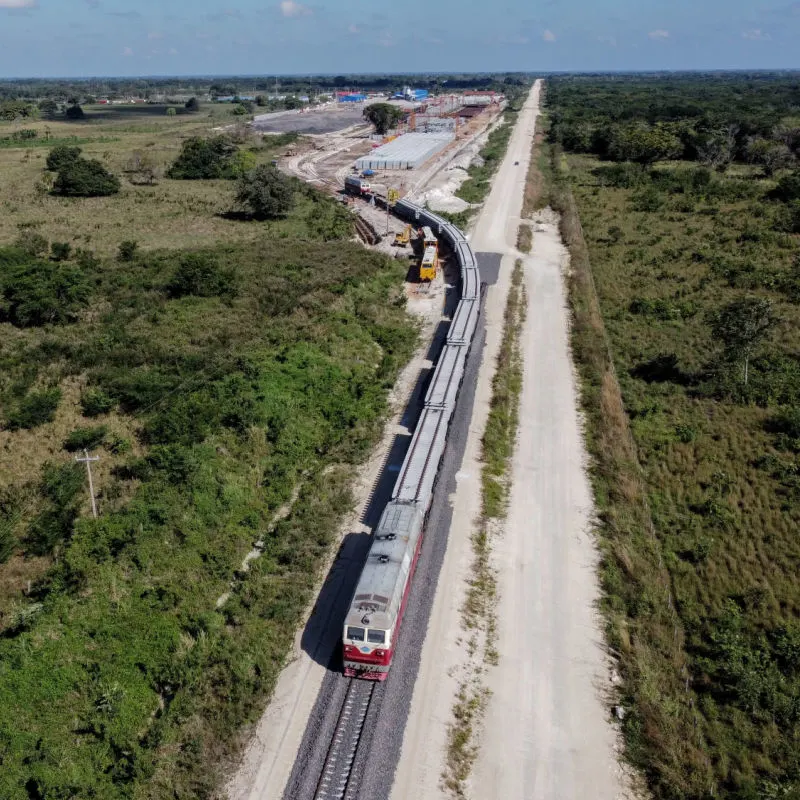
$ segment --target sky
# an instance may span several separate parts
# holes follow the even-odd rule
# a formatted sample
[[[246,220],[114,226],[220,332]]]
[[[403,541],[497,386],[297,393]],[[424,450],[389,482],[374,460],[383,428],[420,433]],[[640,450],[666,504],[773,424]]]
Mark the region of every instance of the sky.
[[[0,0],[0,77],[53,77],[163,75],[255,75],[366,72],[479,71],[582,71],[800,68],[800,0],[405,0],[397,5],[370,0]]]

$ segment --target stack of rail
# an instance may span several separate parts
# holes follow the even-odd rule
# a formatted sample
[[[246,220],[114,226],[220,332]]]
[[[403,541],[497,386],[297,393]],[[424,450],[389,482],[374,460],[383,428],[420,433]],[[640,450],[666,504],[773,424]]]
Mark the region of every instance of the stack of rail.
[[[406,200],[399,200],[394,207],[395,213],[411,223],[427,225],[447,242],[459,263],[461,296],[426,396],[423,411],[415,430],[391,498],[374,532],[372,544],[345,621],[343,636],[345,675],[384,681],[389,670],[421,545],[426,517],[431,503],[435,481],[444,452],[448,430],[464,374],[467,357],[477,326],[480,302],[480,276],[474,255],[463,233],[441,217]]]

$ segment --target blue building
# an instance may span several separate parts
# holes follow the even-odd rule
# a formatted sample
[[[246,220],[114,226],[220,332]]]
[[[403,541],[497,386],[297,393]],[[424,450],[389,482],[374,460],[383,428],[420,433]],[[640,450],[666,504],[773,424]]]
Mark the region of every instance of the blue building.
[[[338,96],[338,102],[361,102],[367,100],[367,94],[345,94]]]

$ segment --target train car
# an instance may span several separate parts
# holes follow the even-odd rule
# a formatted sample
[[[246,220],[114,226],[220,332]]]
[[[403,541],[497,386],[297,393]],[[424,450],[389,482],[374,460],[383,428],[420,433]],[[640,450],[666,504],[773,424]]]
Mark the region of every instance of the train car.
[[[345,178],[344,184],[345,192],[359,196],[371,193],[371,184],[367,181],[355,176],[349,176]]]
[[[433,239],[435,229],[452,247],[461,271],[461,297],[450,325],[446,344],[440,355],[422,412],[388,504],[375,531],[367,559],[355,590],[342,632],[345,676],[384,681],[390,669],[424,534],[424,526],[440,464],[445,450],[448,430],[465,370],[467,355],[476,330],[480,303],[479,297],[480,277],[475,258],[463,234],[440,217],[408,201],[400,200],[395,204],[394,211],[408,221],[429,228]],[[437,247],[431,245],[425,249],[431,263],[438,261]]]
[[[420,281],[431,281],[435,279],[437,273],[439,261],[437,248],[429,245],[425,250],[420,265],[419,275]]]
[[[422,509],[413,503],[389,502],[373,535],[373,541],[346,618],[343,633],[344,674],[348,676],[381,681],[386,679],[393,656],[399,629],[420,550],[424,522]]]
[[[420,239],[422,240],[424,250],[426,250],[430,247],[435,247],[438,253],[438,241],[429,226],[423,226],[419,232]]]

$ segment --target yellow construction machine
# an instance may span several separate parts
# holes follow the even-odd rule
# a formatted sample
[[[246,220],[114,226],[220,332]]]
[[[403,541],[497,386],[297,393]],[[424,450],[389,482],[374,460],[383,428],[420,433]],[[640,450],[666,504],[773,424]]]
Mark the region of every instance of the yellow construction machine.
[[[410,240],[412,226],[408,224],[404,227],[403,231],[395,234],[394,244],[399,247],[403,247],[407,246]]]

